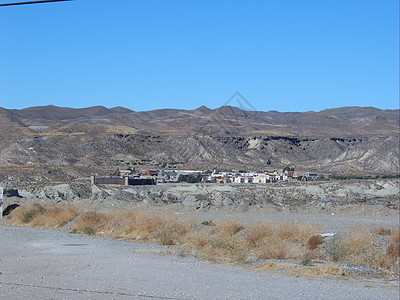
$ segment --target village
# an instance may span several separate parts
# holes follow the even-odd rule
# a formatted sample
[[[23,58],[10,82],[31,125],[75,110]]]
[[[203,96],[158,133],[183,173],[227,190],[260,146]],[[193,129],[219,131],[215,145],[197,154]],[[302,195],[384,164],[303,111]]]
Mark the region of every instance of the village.
[[[212,170],[214,171],[207,170],[203,171],[199,170],[180,170],[148,169],[140,170],[136,172],[135,168],[131,168],[124,170],[119,170],[112,176],[104,176],[100,177],[93,173],[91,179],[92,184],[109,184],[132,185],[154,185],[158,183],[200,183],[241,184],[266,184],[282,182],[307,181],[323,180],[327,175],[314,172],[295,172],[293,169],[287,168],[280,170],[275,169],[259,171],[237,170],[228,170],[224,171]]]

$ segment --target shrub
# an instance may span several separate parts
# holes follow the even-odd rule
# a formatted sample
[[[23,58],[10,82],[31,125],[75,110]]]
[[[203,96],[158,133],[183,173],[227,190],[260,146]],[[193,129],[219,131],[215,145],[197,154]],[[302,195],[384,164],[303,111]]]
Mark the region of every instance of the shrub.
[[[58,228],[66,224],[78,215],[79,209],[74,206],[66,206],[60,205],[62,206],[54,206],[49,208],[45,208],[41,213],[36,215],[34,219],[31,222],[32,226],[38,227],[49,228]]]
[[[200,249],[200,255],[201,257],[211,261],[216,262],[220,261],[221,262],[226,261],[224,262],[243,261],[244,259],[244,248],[242,243],[240,239],[235,236],[226,236],[222,237],[218,236],[210,239],[208,243],[204,247]]]
[[[378,226],[380,227],[374,227],[371,229],[371,233],[377,235],[389,235],[391,234],[391,230],[389,229],[385,229],[384,227]]]
[[[230,236],[234,235],[243,229],[244,229],[244,225],[238,220],[232,219],[227,219],[229,220],[224,220],[218,224],[217,225],[217,229],[216,229],[221,235],[225,235]]]
[[[325,250],[326,248],[327,253],[333,261],[340,261],[344,259],[349,254],[349,250],[344,242],[342,237],[338,235],[334,235],[326,244]]]
[[[210,238],[209,234],[202,234],[198,233],[191,237],[191,244],[197,248],[202,248],[206,246],[206,245],[210,243]]]
[[[97,233],[98,230],[104,230],[107,224],[111,218],[111,215],[106,213],[94,212],[88,212],[79,217],[79,218],[76,222],[73,229],[74,229],[83,233],[92,235]],[[84,233],[86,232],[84,231],[88,232],[90,233]]]
[[[214,226],[215,225],[212,220],[205,220],[207,221],[203,221],[201,224],[201,225],[210,226]]]
[[[301,262],[301,265],[306,266],[307,266],[311,265],[314,258],[315,258],[315,254],[312,252],[306,252]]]
[[[318,245],[322,244],[324,241],[323,237],[320,235],[313,235],[308,239],[307,244],[307,248],[310,250],[314,250],[318,248]]]
[[[22,207],[17,211],[13,211],[10,216],[11,218],[7,224],[12,225],[28,225],[34,227],[52,228],[56,228],[60,227],[64,225],[70,221],[79,213],[79,209],[74,206],[53,206],[49,208],[42,206],[38,204],[34,204],[27,207]]]
[[[44,211],[44,207],[38,204],[33,204],[30,209],[23,214],[22,217],[21,222],[26,224],[27,223],[31,222],[34,217],[38,214],[43,212]]]
[[[95,234],[95,230],[93,228],[89,227],[84,227],[82,231],[84,234],[91,235]]]
[[[400,232],[398,231],[392,233],[390,241],[386,252],[389,257],[393,262],[393,264],[399,259],[400,255]]]
[[[245,238],[247,243],[247,244],[250,248],[254,247],[258,247],[262,245],[263,244],[263,240],[272,234],[273,230],[271,223],[267,222],[259,222],[261,223],[251,224],[247,229]]]
[[[289,222],[285,222],[283,223],[277,227],[277,235],[282,239],[306,245],[309,235],[314,234],[316,230],[311,226],[306,224],[302,224]]]

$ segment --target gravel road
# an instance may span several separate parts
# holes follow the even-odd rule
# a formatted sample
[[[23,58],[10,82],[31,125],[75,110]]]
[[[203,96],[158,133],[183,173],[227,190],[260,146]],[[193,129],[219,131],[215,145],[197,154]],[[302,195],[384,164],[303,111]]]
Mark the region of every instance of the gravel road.
[[[211,264],[191,258],[174,255],[154,255],[165,249],[161,246],[103,239],[71,234],[57,230],[46,230],[0,226],[0,299],[395,299],[399,299],[398,281],[386,281],[375,279],[343,279],[294,277],[275,273],[250,271],[237,267]]]

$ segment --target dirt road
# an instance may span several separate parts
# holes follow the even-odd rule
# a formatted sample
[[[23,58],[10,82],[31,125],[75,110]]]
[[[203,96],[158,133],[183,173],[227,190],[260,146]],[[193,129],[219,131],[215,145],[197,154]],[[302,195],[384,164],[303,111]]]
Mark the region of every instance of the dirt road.
[[[159,255],[151,254],[166,249],[161,246],[102,239],[70,234],[56,230],[46,230],[0,226],[0,299],[399,299],[398,282],[372,279],[313,279],[302,277],[293,277],[275,273],[250,271],[237,267],[218,265],[196,260],[192,258],[173,255]]]

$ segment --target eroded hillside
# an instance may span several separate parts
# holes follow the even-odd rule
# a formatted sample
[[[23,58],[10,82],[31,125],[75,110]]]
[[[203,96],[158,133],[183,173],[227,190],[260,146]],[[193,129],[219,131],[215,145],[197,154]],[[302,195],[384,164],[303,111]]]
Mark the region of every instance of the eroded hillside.
[[[121,107],[110,109],[99,107],[76,109],[49,106],[17,110],[0,109],[0,166],[3,174],[41,174],[50,178],[56,176],[86,176],[93,172],[108,174],[117,168],[130,166],[163,168],[230,169],[261,169],[291,166],[296,168],[333,173],[399,174],[399,110],[381,110],[374,108],[340,108],[316,112],[294,113],[264,112],[250,112],[231,107],[224,107],[214,110],[203,107],[191,111],[177,110],[161,110],[145,112],[135,112]]]

